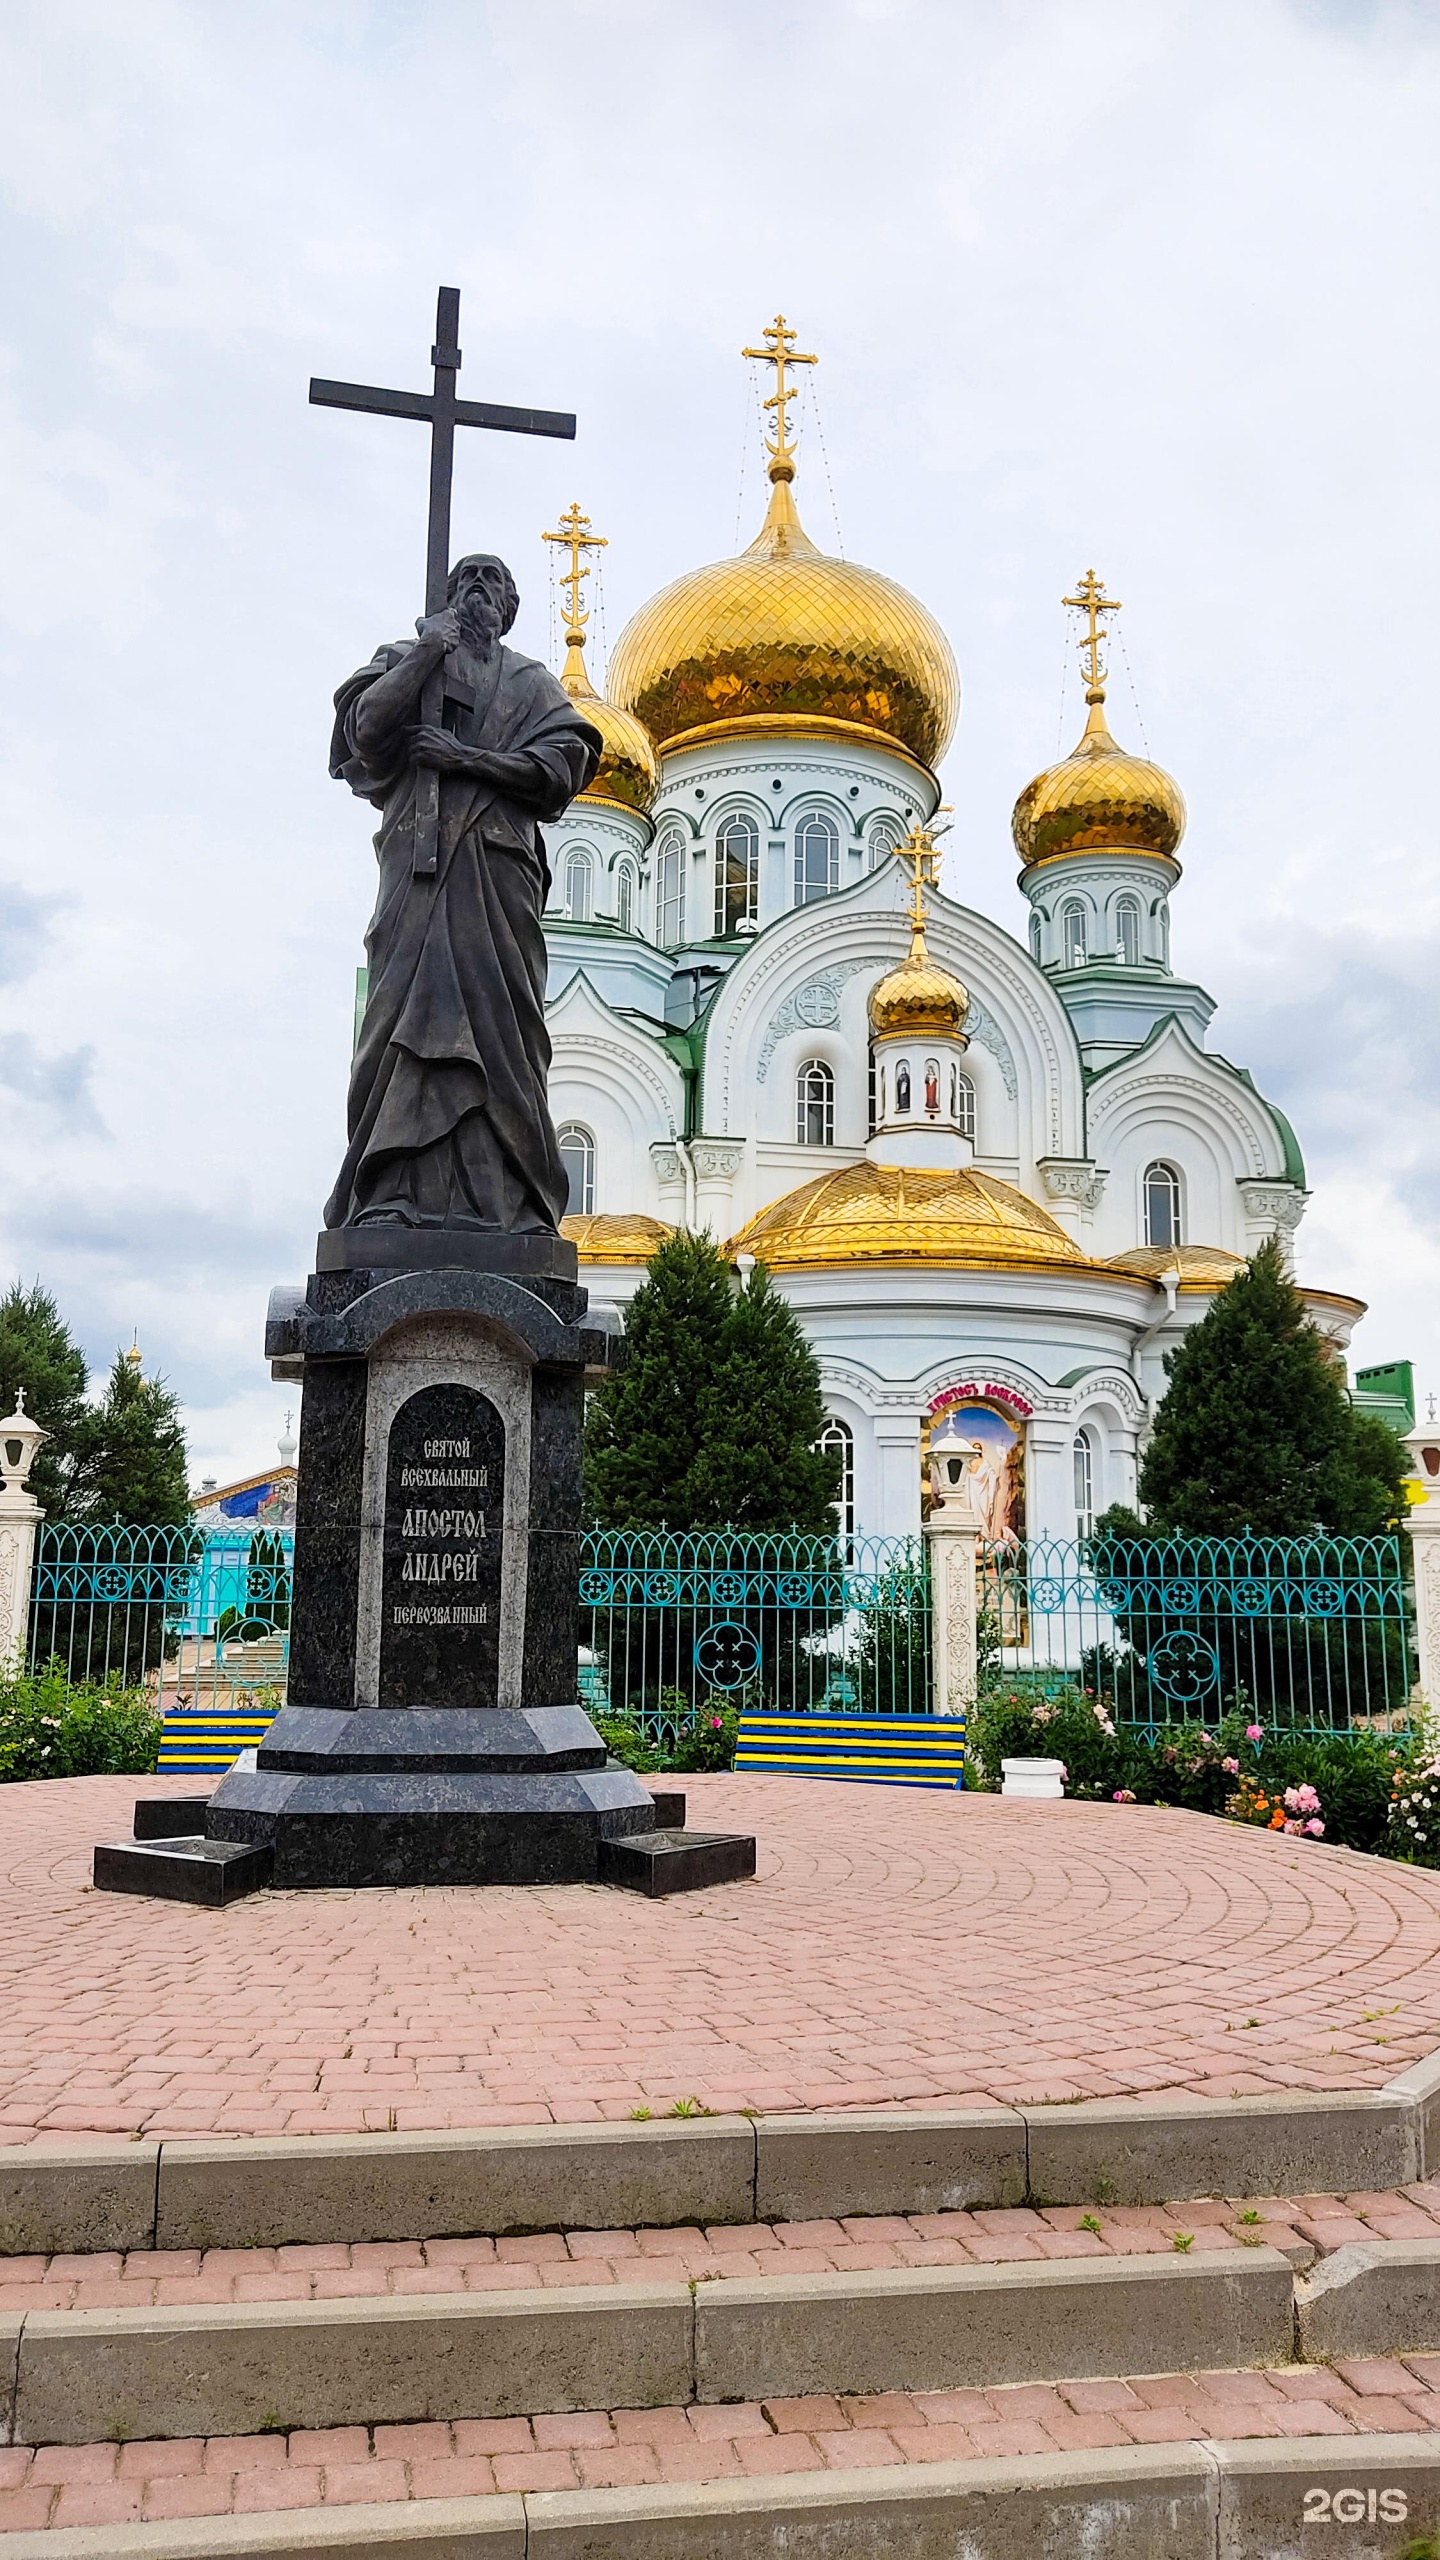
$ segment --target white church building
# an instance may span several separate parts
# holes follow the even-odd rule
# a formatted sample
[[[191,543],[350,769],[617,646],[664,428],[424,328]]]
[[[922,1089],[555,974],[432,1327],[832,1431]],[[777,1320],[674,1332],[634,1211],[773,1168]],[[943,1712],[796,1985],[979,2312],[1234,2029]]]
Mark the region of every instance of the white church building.
[[[571,1176],[569,1233],[594,1302],[622,1308],[662,1234],[679,1225],[709,1231],[741,1269],[761,1258],[794,1307],[819,1361],[833,1444],[844,1454],[847,1525],[859,1535],[918,1528],[929,1428],[949,1408],[985,1447],[991,1528],[1072,1539],[1112,1500],[1134,1500],[1138,1448],[1164,1383],[1163,1357],[1246,1255],[1273,1232],[1289,1245],[1306,1203],[1303,1163],[1285,1116],[1206,1042],[1214,1000],[1172,966],[1171,911],[1186,811],[1174,780],[1112,738],[1105,719],[1104,617],[1115,610],[1089,573],[1079,589],[1088,718],[1076,748],[1022,791],[1013,816],[1029,941],[936,887],[937,767],[959,715],[959,678],[947,638],[926,608],[881,574],[818,551],[797,516],[789,416],[795,335],[777,320],[762,351],[775,366],[767,518],[747,551],[683,575],[634,614],[613,652],[602,700],[585,670],[584,553],[599,540],[575,509],[556,538],[569,545],[566,684],[603,730],[607,753],[593,785],[550,830],[550,1102]],[[1314,1319],[1340,1355],[1363,1308],[1352,1298],[1306,1290]]]

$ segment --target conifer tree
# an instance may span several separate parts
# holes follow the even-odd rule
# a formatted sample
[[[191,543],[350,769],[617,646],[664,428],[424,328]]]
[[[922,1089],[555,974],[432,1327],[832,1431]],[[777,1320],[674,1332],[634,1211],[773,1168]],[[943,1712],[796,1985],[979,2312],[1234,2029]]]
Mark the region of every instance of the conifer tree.
[[[54,1297],[38,1280],[27,1290],[17,1281],[0,1300],[0,1410],[10,1411],[23,1389],[26,1410],[51,1436],[40,1446],[29,1476],[29,1488],[50,1518],[62,1517],[71,1455],[83,1413],[88,1370],[84,1356],[61,1317]]]
[[[599,1527],[694,1529],[727,1526],[826,1533],[833,1525],[837,1461],[814,1448],[825,1421],[817,1365],[791,1310],[760,1265],[736,1294],[729,1267],[710,1239],[679,1231],[659,1248],[626,1314],[627,1363],[593,1397],[586,1430],[585,1486],[587,1514]]]
[[[690,1471],[690,1507],[696,1525],[739,1525],[770,1531],[796,1530],[817,1535],[833,1531],[839,1460],[816,1446],[826,1420],[817,1364],[790,1305],[774,1286],[764,1265],[757,1263],[729,1308],[715,1379],[709,1428]]]
[[[1189,1535],[1230,1536],[1249,1530],[1261,1535],[1297,1536],[1320,1530],[1347,1536],[1379,1535],[1403,1518],[1404,1453],[1396,1435],[1373,1417],[1357,1415],[1349,1403],[1340,1369],[1327,1355],[1273,1237],[1217,1296],[1206,1315],[1167,1359],[1169,1383],[1141,1469],[1139,1492],[1152,1526]]]
[[[591,1400],[586,1429],[584,1479],[587,1516],[602,1528],[691,1528],[689,1473],[710,1426],[714,1383],[730,1306],[729,1271],[710,1239],[679,1230],[659,1247],[626,1313],[626,1366],[607,1379]]]
[[[177,1398],[161,1378],[143,1378],[137,1362],[118,1351],[100,1404],[84,1408],[73,1436],[71,1462],[65,1494],[68,1517],[141,1525],[184,1525],[191,1513],[184,1435]]]

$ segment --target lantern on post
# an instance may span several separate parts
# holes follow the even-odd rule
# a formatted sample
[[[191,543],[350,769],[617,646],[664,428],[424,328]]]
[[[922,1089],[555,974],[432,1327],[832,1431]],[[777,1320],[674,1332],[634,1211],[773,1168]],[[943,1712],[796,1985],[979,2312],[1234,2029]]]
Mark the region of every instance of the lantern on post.
[[[50,1436],[24,1409],[24,1389],[20,1389],[14,1412],[0,1419],[0,1663],[14,1662],[22,1655],[28,1625],[36,1534],[42,1507],[28,1490],[28,1480],[38,1448]]]

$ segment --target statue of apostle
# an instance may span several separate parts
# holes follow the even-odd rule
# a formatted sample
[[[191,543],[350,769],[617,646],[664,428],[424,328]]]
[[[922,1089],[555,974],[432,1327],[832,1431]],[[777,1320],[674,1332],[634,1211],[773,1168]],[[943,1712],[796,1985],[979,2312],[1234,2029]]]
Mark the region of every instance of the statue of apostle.
[[[603,741],[546,668],[502,645],[519,607],[516,586],[500,559],[482,553],[461,559],[449,575],[446,609],[417,623],[418,638],[384,647],[337,692],[330,772],[380,809],[378,898],[367,936],[368,997],[349,1087],[347,1152],[325,1214],[326,1226],[553,1233],[564,1210],[568,1186],[546,1100],[550,1045],[542,1010],[547,966],[541,921],[550,879],[538,822],[556,820],[597,771]],[[438,838],[433,872],[417,868],[413,835],[418,766],[440,773]],[[422,723],[421,692],[443,665],[446,726]]]

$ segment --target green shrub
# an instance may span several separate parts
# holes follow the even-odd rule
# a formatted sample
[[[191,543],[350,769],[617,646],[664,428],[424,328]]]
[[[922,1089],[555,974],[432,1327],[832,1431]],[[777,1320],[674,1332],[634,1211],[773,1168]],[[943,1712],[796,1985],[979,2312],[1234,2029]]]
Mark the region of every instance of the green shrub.
[[[18,1669],[0,1677],[0,1782],[99,1774],[148,1774],[155,1766],[163,1726],[149,1692],[119,1682],[72,1684],[58,1658],[32,1674]]]
[[[596,1714],[591,1718],[613,1756],[639,1774],[712,1772],[733,1769],[739,1714],[739,1704],[723,1693],[714,1693],[703,1701],[692,1703],[681,1690],[662,1690],[658,1706],[674,1736],[673,1741],[652,1741],[639,1726],[623,1716]]]

